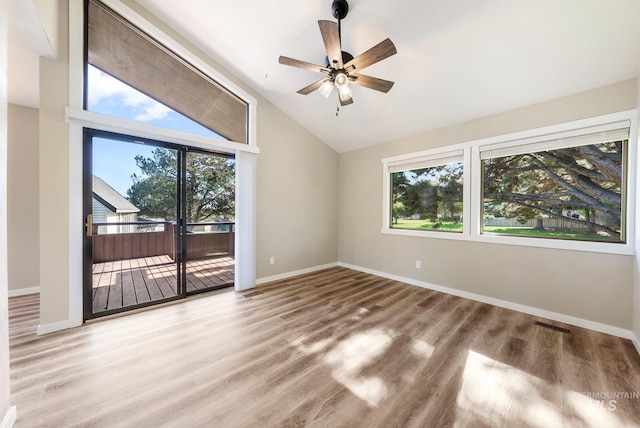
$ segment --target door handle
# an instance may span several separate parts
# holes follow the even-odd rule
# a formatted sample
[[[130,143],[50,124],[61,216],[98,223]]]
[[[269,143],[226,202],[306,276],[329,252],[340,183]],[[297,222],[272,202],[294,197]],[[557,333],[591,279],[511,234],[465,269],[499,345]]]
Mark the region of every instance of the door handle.
[[[87,229],[86,233],[87,237],[91,237],[92,235],[93,224],[92,221],[92,214],[87,214],[86,221],[86,225]]]

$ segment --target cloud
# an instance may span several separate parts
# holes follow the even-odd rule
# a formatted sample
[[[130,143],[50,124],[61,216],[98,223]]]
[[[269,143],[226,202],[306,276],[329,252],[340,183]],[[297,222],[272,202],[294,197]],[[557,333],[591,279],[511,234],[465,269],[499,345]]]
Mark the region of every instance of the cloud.
[[[89,65],[88,70],[88,100],[90,107],[96,105],[104,99],[110,100],[117,104],[121,104],[135,109],[136,113],[134,120],[145,122],[164,118],[172,111],[171,109],[94,67]]]

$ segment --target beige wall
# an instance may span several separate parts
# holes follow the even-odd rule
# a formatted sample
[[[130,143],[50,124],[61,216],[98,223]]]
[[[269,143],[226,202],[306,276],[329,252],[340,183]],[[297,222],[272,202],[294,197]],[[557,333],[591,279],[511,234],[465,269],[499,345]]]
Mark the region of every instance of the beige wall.
[[[9,413],[11,408],[10,391],[8,324],[8,304],[7,267],[6,214],[6,179],[7,163],[6,159],[7,149],[7,30],[8,0],[0,0],[0,424],[9,423]]]
[[[136,10],[258,99],[258,121],[257,144],[261,151],[257,163],[257,278],[337,262],[337,176],[338,154],[319,140],[237,79],[149,14],[136,3],[127,1],[127,5]],[[65,222],[69,214],[69,160],[68,127],[64,119],[64,106],[68,105],[68,70],[67,33],[60,37],[59,59],[55,61],[41,59],[40,164],[40,236],[41,326],[67,321],[69,312],[69,245],[81,245],[81,242],[69,244],[69,228]],[[58,228],[49,227],[50,211],[44,207],[59,206],[56,217],[62,221]],[[60,8],[61,22],[67,18],[66,0]],[[275,265],[269,265],[269,256],[277,258]],[[61,23],[58,28],[68,28]]]
[[[56,60],[40,58],[39,160],[39,190],[40,256],[40,293],[41,309],[40,324],[44,325],[66,321],[69,316],[69,221],[69,135],[68,126],[65,121],[64,109],[68,104],[68,36],[67,32],[68,4],[67,0],[59,0],[58,5],[58,18],[60,31],[58,35],[58,55]]]
[[[7,179],[8,191],[8,246],[11,250],[8,255],[9,291],[39,287],[39,165],[39,131],[39,114],[37,109],[9,104],[8,113],[8,175]]]
[[[261,99],[258,114],[258,139],[261,153],[258,159],[257,212],[257,277],[261,278],[325,264],[337,261],[338,236],[337,217],[338,169],[338,154],[268,102]],[[270,266],[269,259],[273,255],[276,264]]]
[[[339,257],[341,262],[446,287],[627,329],[632,327],[632,278],[633,256],[628,256],[425,238],[381,234],[382,218],[382,158],[442,146],[470,141],[635,108],[637,104],[636,80],[632,80],[540,104],[484,118],[369,148],[340,155],[340,188],[339,211],[340,243]],[[422,260],[422,269],[415,269],[415,260]]]

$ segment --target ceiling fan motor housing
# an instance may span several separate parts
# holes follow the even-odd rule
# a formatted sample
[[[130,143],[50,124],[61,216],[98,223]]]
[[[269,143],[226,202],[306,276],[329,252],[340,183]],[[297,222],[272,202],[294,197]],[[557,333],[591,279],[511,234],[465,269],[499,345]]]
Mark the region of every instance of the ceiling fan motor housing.
[[[342,56],[343,64],[346,64],[355,58],[348,52],[342,51]],[[325,56],[325,60],[324,64],[326,68],[332,68],[332,63],[331,65],[327,56]]]
[[[339,20],[344,19],[347,15],[349,8],[348,4],[346,0],[335,0],[332,2],[331,11],[332,9],[332,14],[335,18]]]

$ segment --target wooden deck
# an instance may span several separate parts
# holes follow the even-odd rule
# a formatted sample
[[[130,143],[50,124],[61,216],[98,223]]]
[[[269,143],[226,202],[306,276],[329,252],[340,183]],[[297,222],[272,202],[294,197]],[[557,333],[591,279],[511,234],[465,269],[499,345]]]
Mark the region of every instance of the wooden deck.
[[[109,310],[116,309],[160,300],[177,296],[177,283],[175,262],[168,255],[158,256],[93,264],[93,314]],[[234,282],[234,257],[224,256],[187,262],[187,292],[190,293],[226,285]]]

